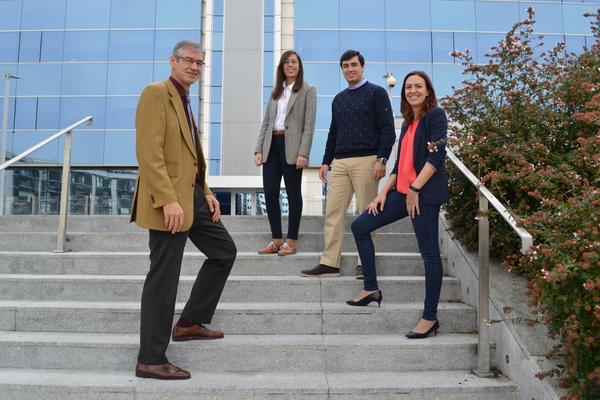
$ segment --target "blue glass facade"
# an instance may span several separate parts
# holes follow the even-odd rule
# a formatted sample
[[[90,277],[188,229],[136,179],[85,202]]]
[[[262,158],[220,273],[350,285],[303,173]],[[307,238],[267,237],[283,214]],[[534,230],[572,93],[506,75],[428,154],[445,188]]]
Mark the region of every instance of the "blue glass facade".
[[[571,1],[415,0],[295,0],[295,47],[303,58],[306,79],[318,89],[318,103],[316,128],[311,156],[311,166],[320,165],[330,120],[331,99],[347,85],[339,69],[339,56],[347,49],[352,48],[360,51],[366,59],[365,75],[373,82],[385,86],[383,75],[391,71],[399,82],[410,70],[425,70],[431,77],[439,97],[450,94],[453,86],[460,86],[462,67],[451,55],[452,51],[469,49],[477,62],[484,62],[486,52],[501,39],[514,23],[527,16],[526,9],[531,6],[536,10],[535,31],[544,35],[545,47],[551,47],[560,40],[564,40],[569,51],[580,52],[584,45],[590,45],[594,39],[590,30],[590,23],[582,14],[596,11],[600,4],[598,0]],[[400,91],[397,86],[392,93],[394,111],[399,114]]]
[[[149,82],[165,79],[169,74],[168,59],[174,44],[181,39],[201,40],[202,4],[209,4],[212,29],[210,35],[210,96],[202,101],[210,102],[208,115],[203,115],[208,127],[209,148],[205,150],[211,175],[221,175],[221,147],[224,21],[225,0],[23,0],[0,0],[0,74],[15,73],[23,79],[10,81],[8,156],[16,154],[87,115],[94,115],[94,124],[77,130],[74,136],[72,157],[74,165],[96,168],[79,170],[71,185],[72,212],[95,213],[128,213],[136,166],[134,116],[140,92]],[[525,17],[527,7],[536,9],[536,31],[545,35],[546,48],[563,39],[569,51],[579,52],[593,40],[585,12],[595,12],[600,6],[600,0],[563,1],[459,0],[294,0],[294,48],[302,55],[306,80],[318,89],[316,130],[310,159],[312,166],[318,166],[322,159],[330,118],[331,100],[346,84],[338,66],[339,55],[348,48],[360,50],[366,58],[366,76],[373,82],[384,85],[383,75],[390,72],[400,81],[409,70],[419,69],[430,73],[440,97],[449,94],[453,85],[460,86],[462,68],[451,55],[451,51],[470,49],[476,60],[484,62],[484,55],[515,22]],[[55,169],[24,169],[13,169],[12,213],[31,212],[54,213],[57,208],[57,173]],[[263,61],[262,98],[255,100],[266,106],[272,89],[278,46],[280,0],[263,0]],[[31,160],[53,164],[62,162],[62,141],[57,141],[34,153]],[[199,85],[192,87],[192,106],[197,116],[201,104]],[[397,86],[393,91],[393,109],[399,111],[399,90]]]
[[[134,113],[140,92],[148,82],[165,79],[169,74],[168,59],[174,44],[183,38],[200,41],[201,2],[195,0],[0,0],[0,73],[12,72],[23,78],[12,82],[8,145],[8,154],[17,154],[38,141],[87,115],[94,115],[94,124],[75,133],[73,147],[73,163],[78,164],[136,166],[135,149]],[[46,162],[61,162],[61,143],[55,143],[31,155],[34,160]],[[198,85],[192,89],[193,107],[198,108]]]

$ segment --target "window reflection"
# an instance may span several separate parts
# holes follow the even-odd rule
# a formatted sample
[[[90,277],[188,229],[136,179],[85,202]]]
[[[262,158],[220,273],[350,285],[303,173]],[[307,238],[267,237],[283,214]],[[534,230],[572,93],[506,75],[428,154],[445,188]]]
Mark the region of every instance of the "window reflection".
[[[17,62],[19,53],[19,32],[0,32],[0,62]]]
[[[110,95],[123,94],[139,94],[148,83],[152,81],[153,77],[153,65],[150,63],[119,63],[117,64],[109,64],[108,69],[108,82],[107,93]]]
[[[103,169],[86,169],[76,168],[71,171],[71,177],[69,186],[68,213],[76,215],[130,215],[137,174],[137,168]],[[9,182],[10,188],[5,205],[8,214],[19,215],[27,214],[44,215],[55,215],[59,214],[62,174],[61,168],[16,168],[10,170],[11,174]]]
[[[294,19],[294,24],[297,29],[308,29],[339,28],[340,8],[339,0],[304,0],[295,2]],[[319,10],[319,12],[314,12],[314,10]]]
[[[142,31],[111,31],[109,43],[109,61],[153,61],[154,53],[154,32],[149,30]]]
[[[137,165],[137,160],[135,150],[136,138],[136,134],[134,130],[119,130],[117,131],[106,131],[104,138],[104,164],[113,165]]]
[[[64,50],[63,61],[106,61],[108,57],[108,53],[109,31],[69,31],[65,32],[64,45]]]
[[[454,48],[454,36],[452,32],[432,32],[432,45],[433,53],[432,55],[434,63],[452,63],[455,59],[450,55]]]
[[[296,47],[302,56],[303,61],[313,61],[334,60],[338,60],[340,55],[340,33],[333,31],[296,31],[295,38]]]
[[[342,31],[340,34],[340,49],[344,49],[338,52],[337,58],[338,60],[344,50],[352,48],[361,52],[367,61],[384,61],[386,58],[386,34],[382,31],[377,32],[365,31]]]
[[[455,0],[431,0],[431,28],[434,30],[476,30],[475,17],[475,1]]]
[[[514,2],[503,2],[477,1],[475,4],[476,8],[477,22],[477,29],[484,31],[496,31],[507,32],[519,19],[519,12],[518,3]]]
[[[431,34],[428,32],[389,32],[386,34],[387,42],[387,61],[394,62],[432,62],[431,47]]]
[[[15,43],[19,43],[19,56],[18,58],[20,62],[36,62],[40,61],[41,55],[40,49],[41,37],[41,31],[34,31],[32,32],[21,32],[20,44],[17,40]],[[0,59],[2,59],[2,54],[3,52],[2,47],[6,45],[3,39],[4,34],[0,34]]]
[[[110,9],[110,0],[67,0],[66,19],[65,27],[68,29],[88,29],[92,28],[97,29],[109,29]]]
[[[106,84],[107,64],[63,64],[62,95],[106,95]]]
[[[385,4],[386,29],[404,29],[427,30],[431,29],[431,19],[430,2],[421,0],[404,0],[400,1],[386,1]]]
[[[105,135],[104,131],[89,130],[83,129],[77,129],[73,131],[71,160],[74,165],[79,164],[102,164],[104,160],[104,147]],[[63,154],[64,144],[60,141],[59,150],[59,162],[63,163]]]
[[[18,94],[21,96],[32,96],[55,95],[59,95],[61,91],[61,86],[62,66],[59,64],[18,64],[18,74],[21,78],[15,87],[18,85]]]
[[[41,38],[42,42],[41,53],[41,62],[54,62],[63,60],[63,48],[65,32],[47,31],[43,31]]]
[[[52,129],[59,130],[59,121],[60,101],[60,97],[48,97],[50,98],[39,97],[37,104],[37,118],[36,123],[37,129]],[[95,114],[93,118],[96,118]]]
[[[111,28],[143,28],[150,29],[155,26],[155,18],[156,0],[129,0],[125,1],[111,1]]]
[[[186,28],[199,29],[200,27],[201,9],[201,1],[195,0],[156,0],[156,28]]]
[[[363,0],[340,0],[340,28],[345,29],[384,29],[385,25],[385,0],[369,0],[368,5],[367,6]]]
[[[106,100],[106,129],[135,129],[134,118],[135,120],[135,110],[140,96],[114,97],[109,96]]]
[[[50,131],[29,130],[31,131],[18,131],[14,133],[13,138],[12,151],[15,155],[19,154],[45,139],[46,139],[56,132]],[[58,158],[58,141],[53,141],[30,155],[23,160],[29,162],[56,162]]]
[[[102,96],[96,97],[61,97],[60,116],[60,127],[63,128],[68,126],[76,122],[89,115],[94,116],[93,125],[82,126],[80,129],[101,129],[105,128],[105,110],[106,98]]]
[[[15,123],[14,127],[17,129],[36,129],[37,100],[37,98],[18,98],[16,100]]]
[[[0,1],[0,30],[12,30],[19,29],[21,20],[21,10],[22,6],[20,0],[6,0],[4,1]]]
[[[336,95],[340,90],[341,69],[337,63],[318,64],[314,63],[304,63],[304,78],[312,85],[316,87],[318,95]]]
[[[27,0],[22,2],[22,8],[21,29],[64,29],[65,23],[65,18],[66,0],[55,0],[51,1],[43,0]]]
[[[534,26],[534,32],[545,33],[563,33],[563,25],[562,4],[541,3],[525,2],[520,2],[520,18],[523,19],[527,17],[527,9],[531,7],[536,10],[535,18],[536,22]]]

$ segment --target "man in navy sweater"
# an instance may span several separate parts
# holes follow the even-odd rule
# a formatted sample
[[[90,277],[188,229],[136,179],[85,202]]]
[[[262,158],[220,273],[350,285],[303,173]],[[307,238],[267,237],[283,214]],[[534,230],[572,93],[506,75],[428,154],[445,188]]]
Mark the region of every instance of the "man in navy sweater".
[[[300,275],[311,277],[340,276],[341,253],[344,230],[344,217],[353,195],[356,195],[359,209],[361,213],[377,195],[379,181],[386,173],[386,163],[395,140],[394,120],[389,98],[384,88],[367,81],[364,75],[364,58],[358,51],[348,50],[341,56],[340,66],[349,86],[335,96],[332,105],[332,118],[324,155],[319,174],[321,181],[328,184],[326,208],[324,249],[318,265],[312,269],[303,271]],[[331,168],[331,176],[328,181],[325,176]]]

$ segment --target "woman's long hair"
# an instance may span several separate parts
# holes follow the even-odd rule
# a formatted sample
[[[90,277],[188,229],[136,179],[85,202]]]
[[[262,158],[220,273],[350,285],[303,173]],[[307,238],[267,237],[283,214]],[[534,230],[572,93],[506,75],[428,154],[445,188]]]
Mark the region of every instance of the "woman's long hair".
[[[298,53],[292,50],[288,50],[282,54],[279,63],[277,67],[276,78],[276,82],[272,94],[272,99],[275,100],[279,99],[283,92],[283,85],[286,80],[284,69],[284,65],[287,60],[291,55],[295,55],[297,57],[299,66],[298,73],[292,91],[297,93],[303,86],[303,67],[301,59]]]
[[[401,90],[401,105],[400,110],[404,119],[404,124],[408,125],[416,119],[421,117],[434,107],[437,107],[437,100],[431,80],[425,72],[421,71],[411,71],[404,78]],[[423,109],[421,111],[421,115],[415,116],[413,110],[406,97],[405,90],[405,85],[408,78],[413,75],[417,75],[424,79],[428,93],[428,95],[423,105]]]

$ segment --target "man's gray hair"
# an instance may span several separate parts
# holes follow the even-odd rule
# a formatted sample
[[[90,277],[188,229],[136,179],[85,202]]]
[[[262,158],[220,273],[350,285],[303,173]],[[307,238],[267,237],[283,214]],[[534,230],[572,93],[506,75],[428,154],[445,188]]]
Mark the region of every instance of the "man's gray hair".
[[[173,56],[177,56],[175,57],[181,56],[181,52],[186,50],[194,52],[200,52],[204,54],[205,54],[205,52],[200,44],[189,40],[183,40],[178,42],[175,46],[173,50]]]

